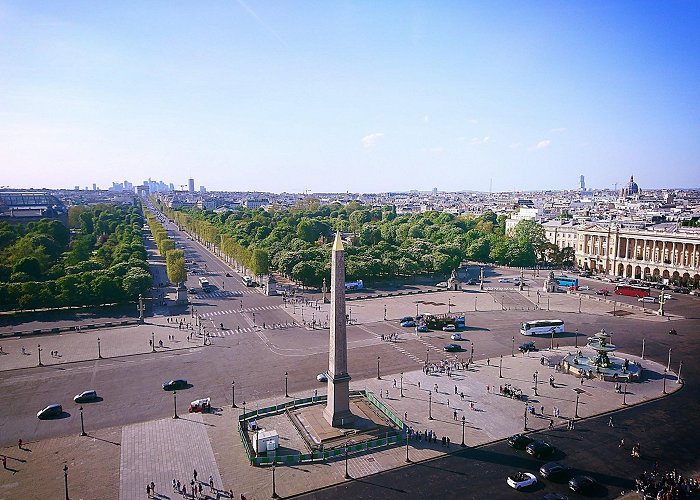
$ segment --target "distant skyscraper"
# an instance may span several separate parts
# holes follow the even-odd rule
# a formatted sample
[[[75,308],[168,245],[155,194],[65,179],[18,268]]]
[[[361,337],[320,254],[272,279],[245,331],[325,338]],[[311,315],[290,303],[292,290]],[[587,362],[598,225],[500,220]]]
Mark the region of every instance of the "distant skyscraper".
[[[190,178],[188,181],[188,189],[190,193],[194,193],[194,179]]]
[[[581,191],[585,191],[585,179],[584,175],[581,175],[580,178],[580,189]]]
[[[92,188],[93,191],[96,191],[97,189],[96,183],[93,183]]]

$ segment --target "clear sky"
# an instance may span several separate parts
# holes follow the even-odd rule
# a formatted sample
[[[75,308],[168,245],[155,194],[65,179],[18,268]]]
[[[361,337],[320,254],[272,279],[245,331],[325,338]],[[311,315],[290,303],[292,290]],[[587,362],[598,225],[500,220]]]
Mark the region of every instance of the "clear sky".
[[[138,183],[149,177],[181,186],[190,176],[210,190],[383,192],[413,189],[468,190],[497,191],[576,188],[582,173],[591,188],[618,188],[633,174],[640,187],[700,187],[700,1],[688,1],[374,1],[215,0],[211,1],[60,1],[0,1],[0,184],[15,187],[109,186],[112,180]]]

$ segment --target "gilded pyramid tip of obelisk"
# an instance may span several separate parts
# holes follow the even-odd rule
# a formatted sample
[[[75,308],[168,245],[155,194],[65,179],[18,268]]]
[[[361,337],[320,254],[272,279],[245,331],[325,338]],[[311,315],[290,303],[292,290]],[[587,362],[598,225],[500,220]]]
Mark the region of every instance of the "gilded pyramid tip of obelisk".
[[[340,236],[339,230],[336,234],[332,249],[334,252],[337,251],[344,251],[344,247]]]

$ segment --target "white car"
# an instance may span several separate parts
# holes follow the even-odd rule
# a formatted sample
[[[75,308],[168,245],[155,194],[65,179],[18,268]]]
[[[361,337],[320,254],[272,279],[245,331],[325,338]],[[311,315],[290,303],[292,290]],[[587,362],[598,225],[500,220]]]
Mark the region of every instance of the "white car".
[[[578,287],[578,290],[591,290],[590,286],[586,285],[582,285]]]
[[[446,282],[440,282],[435,285],[438,288],[448,288],[448,283]]]
[[[510,281],[510,279],[506,278],[502,278],[498,279],[498,282],[501,283],[509,283]]]
[[[657,303],[658,301],[657,297],[647,296],[646,297],[642,297],[638,298],[639,303],[640,302]]]
[[[461,335],[462,334],[458,332],[451,334],[451,340],[456,341],[463,340]]]
[[[517,490],[533,485],[537,483],[537,479],[535,475],[531,473],[527,472],[518,472],[514,474],[507,477],[507,481],[508,485],[513,488]]]
[[[327,372],[322,372],[317,375],[317,381],[322,382],[326,382],[328,381],[328,377]]]
[[[663,294],[664,301],[665,300],[672,300],[673,298],[674,297],[670,294]]]
[[[442,327],[442,329],[443,331],[448,332],[452,332],[456,331],[456,328],[454,324],[448,324]]]

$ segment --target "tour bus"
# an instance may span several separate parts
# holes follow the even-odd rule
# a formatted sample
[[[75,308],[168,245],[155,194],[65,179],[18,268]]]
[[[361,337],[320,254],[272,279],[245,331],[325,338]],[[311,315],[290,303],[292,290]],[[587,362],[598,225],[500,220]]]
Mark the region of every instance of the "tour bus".
[[[210,284],[206,278],[202,277],[200,277],[199,280],[200,287],[201,287],[203,292],[208,292],[210,289]]]
[[[555,278],[559,286],[565,288],[571,288],[576,289],[578,286],[578,278],[568,277],[564,276],[560,276]]]
[[[524,322],[521,324],[520,333],[527,336],[536,335],[543,335],[564,332],[564,322],[561,320],[537,320],[533,321]]]
[[[631,285],[617,285],[614,290],[614,294],[619,295],[632,296],[640,298],[642,297],[646,297],[650,295],[650,291],[648,287],[637,286]]]

